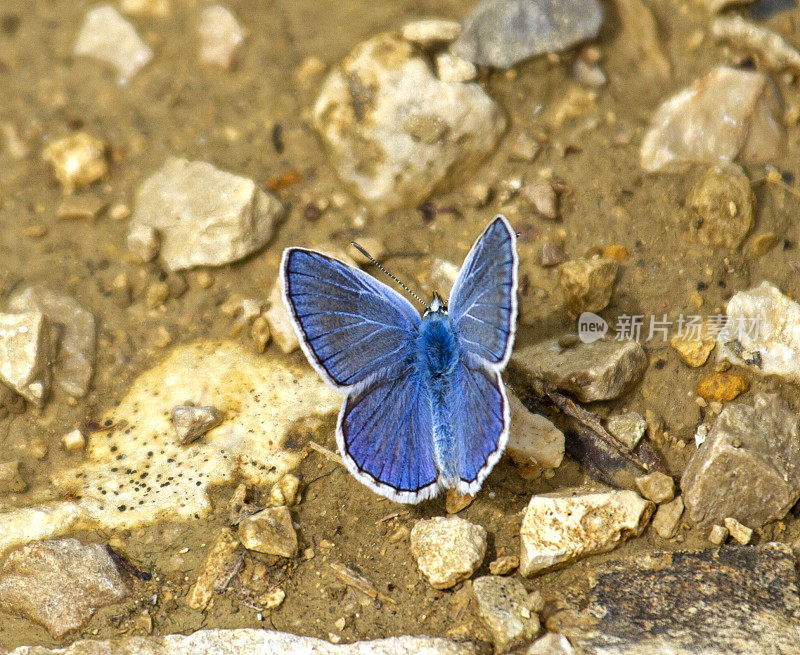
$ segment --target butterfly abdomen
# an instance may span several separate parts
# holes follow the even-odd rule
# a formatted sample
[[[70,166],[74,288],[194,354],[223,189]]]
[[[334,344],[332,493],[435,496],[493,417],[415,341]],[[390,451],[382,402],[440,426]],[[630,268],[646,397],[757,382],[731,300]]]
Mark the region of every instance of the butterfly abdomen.
[[[435,456],[440,474],[440,482],[448,486],[454,486],[457,479],[455,445],[449,399],[452,392],[453,373],[459,361],[459,347],[449,316],[443,312],[432,312],[423,319],[417,341],[417,366],[421,376],[426,381],[430,396],[433,422],[433,432]]]

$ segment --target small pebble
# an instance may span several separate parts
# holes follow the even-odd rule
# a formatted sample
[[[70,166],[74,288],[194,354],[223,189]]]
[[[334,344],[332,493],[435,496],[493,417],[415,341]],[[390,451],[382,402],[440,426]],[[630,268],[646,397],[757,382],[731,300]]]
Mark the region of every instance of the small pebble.
[[[148,309],[155,309],[163,305],[168,300],[170,293],[169,285],[164,281],[158,281],[160,282],[155,282],[148,287],[145,296],[145,304]]]
[[[707,401],[727,402],[732,400],[749,389],[750,385],[749,380],[741,375],[730,371],[710,373],[699,380],[696,386],[696,393]]]
[[[764,255],[777,245],[779,239],[778,235],[772,232],[758,234],[753,236],[750,247],[754,256],[759,257]]]
[[[11,460],[9,461],[0,462],[0,494],[15,493],[22,493],[27,489],[27,485],[19,471],[19,460]]]
[[[202,270],[197,272],[195,277],[197,282],[198,286],[203,289],[208,289],[213,285],[214,281],[214,276],[208,271]]]
[[[439,19],[423,19],[413,21],[405,24],[401,30],[401,35],[404,39],[418,44],[423,48],[429,48],[433,45],[447,43],[455,40],[461,35],[461,25],[458,21]]]
[[[556,220],[558,217],[557,195],[550,182],[544,180],[540,180],[535,182],[524,185],[520,191],[520,197],[527,201],[539,215],[549,220]]]
[[[753,530],[742,524],[734,518],[730,517],[724,519],[724,523],[732,538],[741,545],[745,545],[749,543],[753,534]]]
[[[239,523],[238,534],[243,545],[249,550],[293,559],[297,554],[297,536],[292,521],[291,514],[286,506],[267,508],[246,518]]]
[[[65,193],[70,194],[78,187],[87,185],[105,176],[108,172],[108,166],[106,158],[106,143],[86,133],[79,132],[53,142],[42,152],[42,159],[52,165],[55,174],[62,186]]]
[[[215,65],[225,69],[229,68],[233,62],[237,51],[243,42],[245,37],[244,31],[233,14],[226,8],[220,5],[213,5],[204,8],[201,13],[198,33],[200,40],[200,61],[205,64]]]
[[[75,429],[64,436],[62,440],[64,447],[67,451],[81,451],[85,449],[86,441],[84,436],[79,429]]]
[[[288,506],[293,506],[299,502],[300,494],[300,479],[291,473],[287,473],[273,486],[270,492],[270,501],[277,506],[283,505]]]
[[[510,157],[516,160],[531,162],[535,159],[541,147],[539,142],[524,132],[520,132],[513,138],[509,141],[509,151]]]
[[[657,472],[652,473],[642,476],[636,478],[635,483],[638,490],[644,497],[656,503],[662,503],[674,499],[675,487],[673,479],[669,476],[663,473]]]
[[[149,226],[138,224],[132,228],[127,237],[127,247],[129,251],[136,255],[144,262],[148,262],[156,257],[160,249],[160,239],[156,230]]]
[[[436,57],[436,64],[437,76],[443,82],[468,82],[474,80],[477,76],[477,70],[474,64],[469,61],[446,52],[441,52]]]
[[[121,203],[117,203],[111,206],[109,211],[109,215],[112,220],[119,221],[129,218],[131,214],[131,210],[127,204]]]
[[[410,548],[420,570],[424,574],[431,586],[437,589],[447,589],[469,578],[480,565],[485,557],[487,532],[483,527],[455,516],[419,520],[414,526],[411,532]]]
[[[91,220],[96,218],[106,207],[108,203],[104,200],[96,196],[87,194],[79,196],[67,196],[61,203],[56,211],[56,218],[61,220],[70,219],[82,219]]]
[[[263,315],[259,315],[253,322],[250,329],[250,335],[256,346],[256,350],[260,353],[264,352],[271,337],[268,319]]]
[[[176,431],[179,444],[186,444],[194,441],[222,422],[223,418],[221,412],[213,406],[197,406],[186,404],[173,407],[170,414],[170,419]]]
[[[314,56],[310,56],[303,60],[296,70],[294,74],[295,79],[301,87],[308,88],[314,85],[321,80],[328,67],[326,63],[318,57]]]
[[[490,571],[492,575],[506,575],[517,569],[519,565],[519,557],[515,555],[506,555],[497,558],[489,564]]]
[[[448,514],[456,514],[470,505],[475,500],[475,495],[463,495],[453,488],[447,490],[445,504],[446,510]]]
[[[729,535],[729,531],[727,527],[720,525],[714,524],[711,529],[708,536],[708,540],[712,543],[718,546],[722,545],[727,539]]]
[[[665,539],[669,539],[675,536],[677,530],[684,510],[684,504],[681,497],[678,497],[673,500],[658,507],[652,521],[652,525],[659,536]]]

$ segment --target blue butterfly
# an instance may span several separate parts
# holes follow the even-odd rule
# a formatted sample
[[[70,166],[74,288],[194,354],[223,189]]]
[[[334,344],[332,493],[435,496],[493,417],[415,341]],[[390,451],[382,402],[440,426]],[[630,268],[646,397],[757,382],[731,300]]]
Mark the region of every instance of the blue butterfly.
[[[509,407],[500,373],[511,355],[517,314],[517,271],[516,234],[505,217],[497,216],[488,226],[469,252],[452,290],[449,308],[436,294],[423,316],[399,293],[360,270],[315,251],[290,247],[283,252],[280,275],[284,301],[307,359],[327,383],[345,395],[336,430],[338,448],[349,471],[372,490],[397,502],[414,503],[435,496],[441,489],[454,488],[462,494],[475,494],[505,449],[509,428]]]

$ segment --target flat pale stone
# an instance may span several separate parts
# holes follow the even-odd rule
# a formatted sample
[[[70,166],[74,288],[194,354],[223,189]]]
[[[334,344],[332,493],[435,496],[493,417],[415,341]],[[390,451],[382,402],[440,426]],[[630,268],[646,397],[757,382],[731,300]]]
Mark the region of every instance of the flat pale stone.
[[[62,494],[81,498],[78,502],[0,512],[0,525],[12,527],[0,532],[0,549],[26,541],[32,532],[37,536],[60,534],[78,521],[101,530],[122,530],[164,521],[188,520],[207,516],[211,508],[208,492],[209,487],[241,481],[267,489],[299,463],[306,453],[307,439],[323,428],[339,408],[342,398],[327,387],[312,370],[255,354],[239,344],[226,341],[200,341],[175,347],[167,358],[139,376],[119,404],[99,419],[117,427],[90,435],[84,463],[54,474],[53,484]],[[216,406],[228,419],[200,440],[184,446],[179,443],[168,415],[172,407],[188,400]]]
[[[782,103],[773,82],[763,73],[720,66],[664,102],[656,111],[642,141],[640,152],[641,166],[648,171],[681,172],[696,163],[723,164],[736,160],[746,163],[757,163],[771,160],[779,155],[787,139],[782,124]]]
[[[43,313],[36,311],[11,314],[0,314],[0,380],[29,401],[38,406],[42,407],[50,389],[51,377],[50,364],[53,357],[53,336],[50,322]]]
[[[93,373],[96,343],[96,332],[95,319],[92,313],[86,309],[70,296],[58,293],[41,286],[31,286],[10,297],[8,305],[9,310],[15,312],[37,311],[45,314],[61,335],[53,370],[53,382],[72,397],[83,397],[88,390]]]
[[[588,555],[610,551],[631,536],[637,536],[643,532],[656,506],[630,490],[588,490],[584,488],[569,488],[556,492],[533,496],[526,509],[520,530],[521,543],[520,562],[520,573],[528,577],[566,564]]]
[[[481,651],[474,645],[468,642],[455,642],[447,639],[421,636],[404,636],[345,644],[333,644],[325,640],[269,630],[242,628],[200,630],[187,635],[173,634],[162,636],[149,636],[123,637],[111,640],[79,640],[64,648],[51,649],[39,646],[21,646],[8,655],[92,655],[116,653],[158,655],[197,655],[201,653],[212,655],[406,655],[413,652],[422,655],[478,655]]]
[[[410,547],[420,570],[434,588],[447,589],[470,577],[481,564],[485,556],[487,534],[485,528],[458,517],[452,516],[420,520],[413,527],[410,537]]]
[[[74,54],[89,56],[113,66],[119,74],[121,83],[125,83],[150,61],[153,55],[151,48],[140,38],[131,24],[126,20],[111,5],[100,5],[87,12],[73,50]]]
[[[343,182],[374,211],[388,211],[396,208],[417,206],[432,193],[456,185],[470,174],[495,147],[507,123],[498,105],[476,84],[441,81],[434,76],[427,61],[417,54],[410,43],[392,34],[380,34],[360,44],[332,71],[324,82],[313,110],[314,125],[320,134],[333,166]]]
[[[738,248],[752,228],[754,222],[755,198],[749,179],[741,167],[736,164],[729,164],[712,166],[703,173],[691,190],[686,200],[689,224],[689,235],[700,243],[714,247],[719,246],[733,249]]]
[[[138,234],[142,227],[155,229],[161,237],[160,254],[172,271],[199,266],[218,266],[239,260],[262,247],[272,235],[274,227],[284,212],[279,200],[257,188],[252,180],[218,169],[206,162],[196,162],[170,157],[163,166],[144,181],[137,190],[135,209],[130,221],[130,234]]]
[[[635,341],[622,341],[603,339],[589,343],[580,342],[568,348],[563,348],[556,338],[515,350],[509,365],[511,375],[523,386],[535,380],[541,380],[561,390],[574,395],[582,402],[590,402],[615,398],[627,391],[641,378],[647,366],[647,356],[643,348]]]
[[[24,616],[45,626],[53,639],[60,639],[83,626],[98,608],[123,601],[128,595],[127,585],[104,546],[100,544],[84,544],[74,539],[34,541],[10,553],[4,563],[0,577],[0,607],[3,611]]]
[[[425,48],[438,43],[446,43],[454,40],[458,38],[462,31],[461,24],[457,21],[442,19],[422,19],[406,23],[401,29],[401,34],[404,39],[417,43],[422,47]]]

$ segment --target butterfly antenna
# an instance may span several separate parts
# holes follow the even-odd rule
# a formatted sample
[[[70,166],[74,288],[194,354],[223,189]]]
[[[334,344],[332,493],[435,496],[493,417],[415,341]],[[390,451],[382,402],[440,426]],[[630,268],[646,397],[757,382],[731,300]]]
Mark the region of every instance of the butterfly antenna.
[[[393,274],[388,271],[374,258],[360,245],[352,240],[351,245],[355,247],[358,251],[366,257],[385,274],[391,278],[409,294],[430,310],[430,305],[423,300]]]

